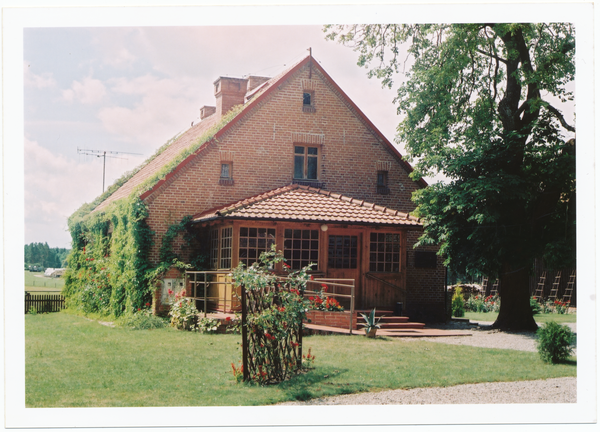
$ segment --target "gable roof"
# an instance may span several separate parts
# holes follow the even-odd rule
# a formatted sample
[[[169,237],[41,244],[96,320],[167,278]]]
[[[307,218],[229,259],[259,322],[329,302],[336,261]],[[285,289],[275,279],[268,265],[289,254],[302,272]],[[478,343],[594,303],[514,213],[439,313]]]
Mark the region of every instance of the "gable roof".
[[[405,161],[400,153],[349,98],[313,57],[309,55],[298,63],[261,85],[259,89],[255,89],[248,94],[249,99],[237,113],[233,113],[233,118],[220,118],[218,113],[212,114],[177,137],[163,151],[140,168],[120,187],[97,206],[93,211],[98,211],[107,207],[111,203],[129,196],[137,190],[140,194],[140,199],[146,199],[205,149],[212,141],[220,138],[255,106],[259,103],[297,71],[310,62],[311,66],[316,68],[329,82],[333,88],[366,125],[381,141],[396,158],[409,174],[414,170],[409,163]],[[163,173],[163,179],[156,175],[169,164],[175,164],[169,172]],[[428,186],[425,180],[421,179],[416,182],[422,187]],[[143,187],[145,182],[148,190],[138,190]]]
[[[296,184],[292,184],[287,186],[269,191],[228,205],[218,207],[201,213],[193,217],[192,222],[197,223],[220,219],[272,220],[285,221],[361,224],[372,224],[398,226],[421,226],[420,220],[408,214],[395,210],[324,190]]]

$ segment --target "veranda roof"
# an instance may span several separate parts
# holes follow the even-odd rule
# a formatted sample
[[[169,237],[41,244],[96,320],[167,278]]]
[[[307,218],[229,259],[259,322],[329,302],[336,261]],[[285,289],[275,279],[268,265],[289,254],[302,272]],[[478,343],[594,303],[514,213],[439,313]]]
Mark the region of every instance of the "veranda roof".
[[[194,216],[193,222],[198,223],[221,219],[269,220],[330,223],[370,224],[398,226],[422,226],[419,219],[402,212],[317,188],[295,184],[272,190],[231,204],[206,211]]]

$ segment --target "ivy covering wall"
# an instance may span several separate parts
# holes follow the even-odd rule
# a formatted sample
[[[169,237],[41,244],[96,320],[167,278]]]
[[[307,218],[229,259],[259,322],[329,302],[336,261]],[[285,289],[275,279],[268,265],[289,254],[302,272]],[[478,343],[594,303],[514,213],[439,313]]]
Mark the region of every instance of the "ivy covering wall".
[[[65,278],[65,286],[63,290],[68,307],[77,309],[86,313],[95,312],[108,315],[120,316],[127,311],[133,311],[144,307],[151,302],[152,294],[148,277],[153,269],[148,259],[150,248],[153,242],[153,233],[146,223],[147,207],[140,199],[129,199],[114,203],[106,213],[92,214],[83,219],[69,220],[69,227],[72,238],[72,250],[68,260],[68,267]]]
[[[83,204],[69,219],[69,228],[72,239],[72,249],[68,259],[63,292],[68,306],[86,313],[97,313],[117,316],[149,307],[157,281],[170,267],[202,269],[207,260],[200,249],[196,247],[194,253],[186,255],[189,264],[183,264],[181,256],[172,248],[176,237],[182,234],[185,246],[192,246],[195,237],[186,229],[192,217],[187,216],[170,226],[161,239],[157,239],[147,223],[148,207],[139,197],[174,170],[184,160],[206,143],[214,138],[216,133],[242,111],[243,106],[235,106],[215,125],[134,189],[129,197],[114,202],[100,212],[92,211],[172,144],[178,137],[172,139],[164,145],[150,158],[134,171],[127,173],[113,184],[107,191],[90,203]],[[150,250],[154,242],[160,240],[160,262],[154,266],[149,260]]]

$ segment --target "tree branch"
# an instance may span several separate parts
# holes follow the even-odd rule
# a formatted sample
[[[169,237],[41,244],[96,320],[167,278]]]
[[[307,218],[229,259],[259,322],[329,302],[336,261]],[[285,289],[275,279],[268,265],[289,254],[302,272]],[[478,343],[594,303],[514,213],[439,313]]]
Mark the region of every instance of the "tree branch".
[[[504,59],[494,54],[486,52],[477,48],[474,50],[481,54],[485,55],[498,61],[500,61],[504,63],[505,64],[507,64],[507,60]]]
[[[571,132],[576,132],[576,129],[572,126],[571,126],[567,123],[566,122],[561,112],[557,109],[548,103],[544,101],[547,104],[545,105],[549,112],[553,114],[559,121],[564,128]]]

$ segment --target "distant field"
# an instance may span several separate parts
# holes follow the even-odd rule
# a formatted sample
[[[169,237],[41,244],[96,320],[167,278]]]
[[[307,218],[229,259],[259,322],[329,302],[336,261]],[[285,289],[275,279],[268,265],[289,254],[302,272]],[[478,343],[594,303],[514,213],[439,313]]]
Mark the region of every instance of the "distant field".
[[[53,293],[60,292],[64,285],[64,279],[60,278],[54,278],[44,277],[42,272],[35,272],[25,271],[25,290],[30,292],[34,292],[45,293],[43,292]]]

